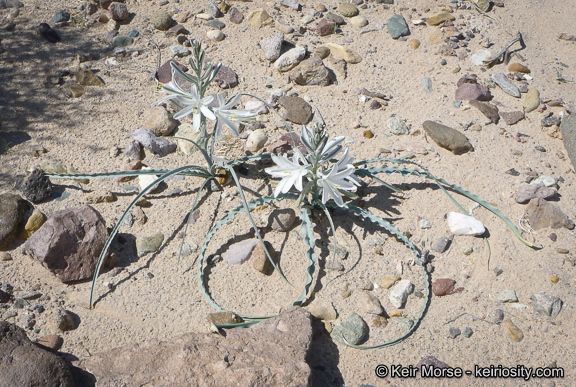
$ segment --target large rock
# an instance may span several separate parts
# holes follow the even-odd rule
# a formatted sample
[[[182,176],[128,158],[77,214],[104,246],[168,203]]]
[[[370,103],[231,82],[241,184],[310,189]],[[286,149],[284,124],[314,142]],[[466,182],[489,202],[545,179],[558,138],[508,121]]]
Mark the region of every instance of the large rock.
[[[34,233],[25,244],[27,254],[38,260],[64,283],[91,278],[94,272],[98,258],[108,237],[108,233],[103,217],[91,206],[86,205],[80,208],[70,208],[57,211],[52,214],[39,230]]]
[[[459,155],[474,150],[472,145],[469,141],[466,136],[456,130],[444,125],[431,121],[424,121],[423,126],[428,135],[440,146],[451,151],[456,155]]]
[[[302,46],[297,46],[289,50],[283,54],[275,61],[274,65],[276,69],[280,72],[285,72],[290,70],[299,64],[304,58],[306,54],[306,48]]]
[[[530,201],[526,209],[526,215],[529,221],[531,227],[535,230],[537,230],[548,227],[555,228],[559,228],[563,226],[569,229],[573,229],[575,226],[574,222],[565,214],[562,211],[558,206],[548,202],[544,198],[538,197],[530,200]]]
[[[397,39],[402,36],[410,35],[409,28],[403,16],[399,14],[393,14],[389,19],[387,25],[388,31],[393,39]]]
[[[25,213],[31,209],[32,205],[18,195],[7,193],[0,195],[0,250],[7,250],[13,242],[16,237],[19,227],[23,220]]]
[[[299,97],[295,96],[289,97],[283,96],[278,99],[279,104],[284,107],[286,111],[283,118],[297,124],[307,124],[311,120],[313,115],[312,108],[305,100]]]
[[[576,114],[570,114],[563,118],[561,123],[560,128],[562,135],[563,143],[566,150],[574,168],[576,168]]]
[[[98,384],[104,386],[123,385],[127,386],[156,385],[166,385],[183,386],[191,384],[201,386],[262,386],[266,385],[287,386],[308,386],[311,370],[306,359],[312,336],[312,326],[309,313],[301,308],[295,307],[271,319],[263,321],[249,329],[234,329],[227,331],[226,337],[207,333],[189,333],[168,341],[151,340],[138,344],[132,344],[92,356],[80,362],[79,366],[95,376]]]
[[[301,62],[299,66],[292,71],[289,77],[291,81],[299,85],[305,86],[306,85],[312,85],[327,86],[332,83],[330,72],[323,63],[321,58],[317,57],[312,57]]]
[[[66,362],[56,355],[46,350],[39,347],[29,340],[24,330],[17,326],[4,321],[0,321],[0,386],[50,386],[71,387],[75,386],[72,373]]]
[[[51,183],[49,179],[45,176],[43,171],[39,168],[34,168],[32,172],[27,176],[24,179],[21,184],[21,188],[24,195],[27,199],[34,203],[38,203],[50,197],[53,192],[53,188]]]
[[[131,134],[132,138],[139,142],[143,147],[147,149],[153,153],[158,157],[163,157],[170,153],[174,152],[177,148],[177,145],[165,138],[161,138],[156,136],[156,135],[151,129],[142,128],[135,131]]]

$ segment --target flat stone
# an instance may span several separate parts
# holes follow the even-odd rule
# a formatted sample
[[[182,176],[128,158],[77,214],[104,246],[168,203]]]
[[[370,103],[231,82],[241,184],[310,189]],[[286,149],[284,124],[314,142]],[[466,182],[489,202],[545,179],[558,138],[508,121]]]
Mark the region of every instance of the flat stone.
[[[486,13],[489,10],[490,6],[490,1],[488,0],[470,0],[473,1],[479,9]]]
[[[228,66],[222,65],[219,72],[214,79],[214,81],[220,88],[225,89],[230,89],[238,86],[238,76],[234,70]]]
[[[187,56],[191,54],[191,53],[190,49],[182,45],[173,45],[169,47],[170,52],[172,56],[181,57]]]
[[[401,280],[401,277],[399,276],[394,276],[392,277],[384,277],[381,282],[380,285],[383,289],[388,289],[390,288],[400,280]]]
[[[57,10],[49,22],[51,24],[61,23],[70,20],[70,13],[63,10]]]
[[[33,258],[38,260],[64,283],[80,280],[92,277],[100,254],[108,237],[108,233],[105,222],[100,213],[90,206],[86,205],[80,208],[71,208],[55,211],[42,226],[27,241],[25,245],[26,253]]]
[[[184,35],[186,35],[189,33],[184,26],[180,24],[176,24],[168,29],[166,32],[166,37],[178,37],[177,42],[182,43],[187,40],[186,39]],[[180,38],[179,35],[183,35]]]
[[[195,142],[200,138],[200,132],[196,132],[192,124],[188,123],[183,123],[179,125],[175,136],[189,139]],[[187,155],[191,155],[199,149],[192,143],[193,142],[178,139],[177,142],[179,148],[183,153]]]
[[[543,292],[539,292],[534,294],[531,296],[532,306],[535,312],[547,316],[556,317],[560,312],[563,305],[563,301],[559,297],[553,296],[548,295]]]
[[[498,302],[503,303],[513,303],[518,302],[518,298],[515,290],[506,290],[498,294]]]
[[[281,48],[284,41],[284,35],[281,31],[267,38],[260,42],[260,47],[264,53],[264,57],[268,60],[272,62],[276,60],[280,57],[281,53]]]
[[[122,35],[117,35],[119,36],[115,36],[112,40],[112,44],[116,47],[127,47],[133,44],[135,40],[131,37]]]
[[[486,64],[482,61],[487,60],[493,58],[493,53],[489,50],[480,50],[473,54],[470,58],[470,62],[475,65],[478,66],[483,66]]]
[[[407,135],[409,134],[409,130],[406,124],[403,120],[398,117],[391,117],[386,123],[387,128],[389,129],[391,134],[398,135]]]
[[[254,269],[264,274],[268,273],[270,266],[270,261],[264,250],[261,243],[258,243],[255,247],[251,255],[252,265]],[[267,250],[271,258],[274,260],[275,256],[275,251],[271,244],[267,241],[264,241]]]
[[[307,124],[311,120],[313,116],[312,107],[303,99],[299,97],[289,97],[283,96],[278,99],[278,102],[286,111],[284,115],[284,119],[291,122],[298,124],[303,125]]]
[[[346,2],[343,2],[338,5],[338,11],[342,16],[347,17],[353,17],[359,14],[359,10],[358,9],[354,4]]]
[[[493,98],[488,88],[479,84],[475,83],[464,83],[456,89],[455,94],[455,100],[473,100],[488,101]]]
[[[323,62],[321,58],[315,56],[301,62],[299,66],[292,70],[289,76],[290,81],[303,86],[309,85],[314,86],[329,86],[332,82],[332,78],[330,72]]]
[[[409,43],[410,47],[415,50],[419,48],[421,44],[421,42],[419,40],[415,39],[410,39],[408,43]]]
[[[316,33],[320,36],[327,36],[333,34],[334,34],[336,24],[333,20],[325,18],[322,18],[318,23],[316,26]]]
[[[324,16],[326,19],[334,21],[336,25],[342,25],[346,24],[346,23],[345,19],[341,16],[332,12],[326,12]]]
[[[450,327],[449,330],[448,334],[448,338],[454,339],[460,335],[461,333],[461,332],[460,328],[456,327]]]
[[[275,61],[274,65],[277,70],[281,72],[286,72],[290,70],[299,64],[305,57],[307,51],[305,47],[301,46],[297,46],[294,48],[289,50],[283,54]]]
[[[226,324],[236,324],[244,322],[243,318],[232,312],[228,311],[226,312],[220,312],[210,313],[208,316],[208,321],[213,324],[217,324],[221,325]]]
[[[362,310],[365,313],[377,315],[380,315],[384,313],[384,309],[381,304],[379,299],[375,295],[370,292],[363,291],[359,293],[359,303]]]
[[[151,236],[141,236],[136,238],[136,248],[138,257],[142,257],[149,253],[155,252],[159,249],[162,244],[164,240],[164,235],[161,233],[157,233]]]
[[[571,114],[565,116],[561,122],[560,129],[562,136],[563,145],[574,168],[576,168],[576,114]]]
[[[439,253],[442,253],[446,251],[450,245],[453,239],[442,237],[437,239],[431,244],[431,249]]]
[[[142,128],[135,131],[131,134],[132,138],[139,142],[142,146],[150,151],[159,157],[163,157],[173,152],[177,149],[177,145],[165,138],[157,137],[155,133],[151,129]]]
[[[520,111],[514,111],[512,112],[499,112],[500,117],[504,120],[507,125],[513,125],[517,123],[525,118],[525,116],[524,112]]]
[[[229,248],[226,254],[223,258],[230,264],[241,264],[248,260],[250,257],[254,248],[260,243],[258,239],[249,239],[236,243],[232,244]]]
[[[338,59],[344,59],[347,63],[354,64],[360,63],[362,61],[362,57],[358,53],[353,50],[343,46],[333,43],[327,43],[325,44],[330,50],[331,55]]]
[[[451,21],[455,20],[455,16],[453,14],[446,12],[442,12],[440,13],[434,14],[427,17],[426,21],[428,25],[433,26],[439,25],[440,24],[446,21]]]
[[[206,32],[206,36],[209,40],[214,41],[222,41],[225,37],[225,35],[222,31],[218,30],[211,30]]]
[[[521,97],[521,93],[519,89],[505,74],[501,73],[494,73],[491,78],[504,92],[514,97],[519,98]]]
[[[76,83],[72,83],[67,85],[66,84],[67,93],[68,91],[68,96],[74,98],[78,98],[85,94],[86,89],[82,86]]]
[[[63,340],[59,335],[47,335],[37,340],[36,344],[42,348],[50,350],[55,352],[60,350],[61,346],[62,348]]]
[[[512,340],[516,342],[519,342],[523,340],[524,336],[523,332],[511,321],[512,320],[508,318],[504,320],[504,323],[507,329]]]
[[[552,115],[547,117],[542,118],[541,122],[541,126],[544,127],[549,127],[557,125],[559,125],[561,121],[560,117]]]
[[[532,183],[520,187],[516,196],[516,202],[522,204],[528,203],[531,199],[536,198],[540,198],[547,199],[554,198],[557,194],[556,189],[551,187],[547,187],[543,184],[537,183],[536,184]]]
[[[476,108],[481,112],[495,124],[498,124],[500,118],[498,109],[495,105],[488,102],[485,102],[474,100],[469,101],[470,105]]]
[[[319,298],[315,298],[306,309],[315,317],[324,321],[331,321],[337,319],[337,313],[331,302]]]
[[[235,7],[231,7],[229,11],[228,12],[228,16],[231,23],[237,24],[241,24],[244,20],[244,16],[241,11],[240,11]]]
[[[31,342],[23,329],[15,325],[4,321],[0,321],[0,359],[4,359],[0,364],[0,369],[1,381],[3,386],[50,386],[73,387],[75,383],[71,370],[67,363],[57,355]]]
[[[469,338],[473,335],[474,331],[469,327],[465,327],[463,331],[462,330],[462,335],[467,338]]]
[[[400,37],[410,35],[409,28],[403,16],[399,14],[395,14],[389,18],[387,25],[388,31],[390,35],[393,39],[397,39]]]
[[[441,361],[436,358],[437,357],[431,356],[425,356],[417,363],[415,367],[419,369],[423,366],[432,366],[436,368],[446,368],[450,367],[448,364]]]
[[[49,178],[45,176],[43,170],[39,168],[34,168],[30,174],[24,178],[20,186],[25,197],[33,203],[38,203],[52,196],[53,188]]]
[[[395,284],[390,293],[389,298],[391,304],[396,308],[404,308],[404,305],[407,299],[408,295],[412,293],[414,289],[414,285],[408,280],[400,280]]]
[[[311,377],[311,368],[306,362],[309,355],[312,333],[312,324],[310,315],[304,308],[294,307],[277,316],[261,322],[248,329],[233,329],[226,331],[226,336],[216,335],[212,333],[189,333],[164,341],[152,339],[139,343],[135,343],[83,358],[78,366],[94,375],[100,386],[121,386],[163,385],[184,386],[190,385],[219,386],[253,385],[258,386],[307,386]]]
[[[299,11],[301,9],[301,5],[299,4],[298,0],[281,0],[280,4],[285,7],[289,8],[295,11]]]
[[[23,240],[27,240],[31,236],[42,226],[45,221],[45,217],[39,209],[35,209],[27,220],[23,231],[19,233],[18,238]]]
[[[533,88],[529,89],[525,96],[523,105],[525,114],[526,113],[528,113],[536,109],[537,109],[540,104],[540,95],[538,90]]]
[[[209,27],[214,29],[221,30],[225,28],[226,26],[227,25],[223,22],[217,19],[213,19],[215,20],[210,20],[205,23],[205,25]]]
[[[464,135],[456,130],[442,124],[431,121],[425,121],[423,124],[424,129],[431,138],[440,146],[451,151],[453,154],[458,155],[474,150],[472,145]]]
[[[25,214],[33,208],[32,204],[17,195],[9,193],[0,194],[0,250],[6,250],[10,248],[16,237],[19,228],[24,219]]]
[[[350,24],[355,27],[357,28],[361,28],[366,26],[367,24],[368,26],[368,21],[365,17],[358,15],[359,16],[355,16],[350,19]]]
[[[356,313],[353,311],[343,323],[335,325],[331,333],[331,337],[335,340],[343,344],[350,343],[348,344],[359,345],[368,333],[369,328],[365,321]]]
[[[531,227],[535,230],[539,230],[548,227],[555,228],[565,227],[571,230],[575,227],[574,222],[565,214],[562,211],[557,205],[548,202],[542,198],[534,198],[530,200],[525,212]]]
[[[431,94],[433,91],[433,86],[432,79],[429,77],[423,77],[421,80],[421,84],[423,88],[426,93]]]

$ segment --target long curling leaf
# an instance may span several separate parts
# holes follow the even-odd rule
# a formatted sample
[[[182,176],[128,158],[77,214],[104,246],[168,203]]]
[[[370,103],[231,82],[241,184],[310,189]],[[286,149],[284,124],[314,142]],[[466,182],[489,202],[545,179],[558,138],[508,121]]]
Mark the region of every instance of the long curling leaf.
[[[319,203],[326,216],[329,221],[332,233],[333,241],[333,248],[332,261],[329,267],[329,273],[327,279],[328,280],[329,279],[333,269],[336,256],[337,249],[336,236],[336,232],[334,224],[331,216],[328,210],[324,204],[320,201],[317,203]]]
[[[117,171],[109,172],[87,173],[75,173],[71,174],[65,173],[57,173],[45,172],[44,174],[48,177],[54,178],[73,179],[107,178],[111,177],[126,176],[153,175],[162,175],[174,171],[169,169],[147,169],[143,170]],[[194,166],[196,171],[185,170],[178,173],[180,175],[204,177],[210,177],[210,173],[205,168],[198,166]]]
[[[402,336],[392,341],[381,344],[369,346],[361,346],[348,343],[344,338],[344,342],[349,346],[358,349],[375,349],[392,346],[404,340],[413,334],[419,326],[428,309],[430,298],[430,282],[429,275],[425,267],[426,263],[420,252],[412,242],[401,232],[391,224],[375,214],[369,211],[350,204],[344,204],[341,208],[351,211],[383,227],[398,238],[403,241],[406,246],[411,250],[416,257],[416,261],[422,268],[425,284],[425,297],[424,304],[419,315],[411,328]],[[326,203],[332,207],[337,208],[337,206],[332,200]]]
[[[303,291],[299,297],[294,303],[294,305],[301,305],[306,298],[313,279],[313,275],[315,270],[316,258],[315,249],[315,242],[312,223],[310,217],[311,211],[309,205],[303,205],[300,210],[299,218],[302,220],[301,228],[304,240],[308,248],[305,254],[308,260],[309,264],[307,268],[307,276]]]
[[[103,264],[105,260],[106,254],[124,219],[135,204],[148,192],[157,184],[174,175],[176,175],[185,171],[204,169],[201,167],[193,165],[188,165],[167,172],[150,184],[135,197],[123,213],[113,229],[104,246],[101,252],[97,263],[92,282],[89,306],[93,308],[96,283],[98,277]]]
[[[244,212],[247,208],[251,210],[262,205],[276,200],[276,198],[272,196],[263,196],[265,197],[256,198],[239,206],[225,214],[220,220],[216,222],[212,228],[208,232],[199,252],[198,263],[198,280],[201,292],[208,303],[218,311],[225,311],[225,309],[223,308],[214,301],[209,293],[203,280],[203,272],[202,274],[206,250],[210,241],[218,230],[225,224],[231,220],[240,213]],[[282,195],[283,198],[296,199],[298,195],[290,193]],[[254,317],[239,315],[243,318],[248,319],[258,319]]]
[[[360,165],[372,162],[390,162],[398,164],[409,164],[416,165],[424,170],[413,169],[391,166],[384,166],[356,169],[355,174],[361,177],[379,173],[384,173],[388,174],[399,173],[405,176],[411,175],[415,175],[420,177],[433,179],[437,184],[464,213],[468,213],[446,190],[443,185],[447,186],[461,194],[476,202],[502,219],[521,242],[530,247],[535,248],[533,244],[523,238],[521,233],[512,221],[498,209],[476,195],[455,184],[449,182],[444,179],[435,176],[419,164],[408,160],[388,158],[376,158],[356,163],[356,165]]]

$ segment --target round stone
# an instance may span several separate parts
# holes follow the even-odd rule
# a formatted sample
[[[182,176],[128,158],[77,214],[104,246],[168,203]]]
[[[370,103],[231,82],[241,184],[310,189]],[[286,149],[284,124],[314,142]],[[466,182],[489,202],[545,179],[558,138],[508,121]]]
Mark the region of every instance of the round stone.
[[[250,134],[247,139],[245,147],[247,150],[254,153],[257,152],[264,147],[265,144],[268,139],[268,137],[263,129],[257,129]]]
[[[150,22],[151,24],[155,29],[164,31],[169,29],[171,24],[172,24],[172,19],[170,14],[164,11],[159,11],[155,13],[150,17]]]
[[[352,17],[357,16],[359,12],[357,7],[350,3],[345,3],[340,3],[338,6],[338,11],[342,16],[347,17]]]
[[[364,17],[359,15],[357,16],[355,16],[350,19],[350,24],[356,27],[360,28],[365,26],[368,24],[368,20]]]
[[[222,31],[218,30],[211,30],[206,33],[206,35],[209,40],[216,41],[221,41],[225,38],[225,34]]]

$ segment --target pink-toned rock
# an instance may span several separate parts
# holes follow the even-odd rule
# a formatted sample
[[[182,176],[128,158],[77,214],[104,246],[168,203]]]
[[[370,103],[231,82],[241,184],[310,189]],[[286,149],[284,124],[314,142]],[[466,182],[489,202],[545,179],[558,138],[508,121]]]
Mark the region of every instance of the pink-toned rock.
[[[172,79],[172,68],[170,64],[172,62],[174,62],[181,70],[185,72],[189,70],[188,69],[187,67],[179,63],[173,59],[170,59],[163,64],[159,67],[156,73],[156,77],[159,82],[164,83],[169,83]]]
[[[535,230],[537,230],[548,227],[555,228],[565,227],[569,229],[574,229],[575,225],[573,221],[565,214],[562,211],[558,206],[548,202],[542,198],[532,198],[530,201],[526,209],[526,215],[529,221],[530,226]]]
[[[38,260],[64,283],[90,278],[93,276],[98,258],[108,237],[105,221],[98,211],[88,205],[78,208],[70,208],[57,211],[52,214],[39,230],[30,237],[25,244],[25,248],[28,255]]]
[[[500,112],[500,115],[507,125],[513,125],[517,123],[525,118],[524,112],[520,111],[514,111],[512,112]]]
[[[80,362],[79,367],[93,374],[100,385],[104,386],[121,385],[134,386],[147,385],[186,386],[191,384],[201,386],[308,386],[311,373],[310,367],[306,362],[312,335],[312,326],[309,312],[299,307],[293,307],[276,317],[261,322],[249,329],[234,329],[227,331],[226,337],[209,333],[189,333],[167,341],[153,339],[142,343],[132,344],[94,355]]]
[[[540,183],[536,184],[530,184],[522,186],[519,189],[516,198],[517,203],[523,204],[528,202],[534,198],[538,198],[549,199],[555,197],[557,193],[556,189],[552,187],[547,187]]]
[[[475,100],[486,101],[491,100],[492,96],[490,92],[486,87],[476,83],[468,83],[466,82],[456,89],[455,94],[455,100]]]
[[[334,33],[336,23],[332,20],[324,18],[318,22],[318,23],[316,27],[316,33],[320,36],[326,36]]]

